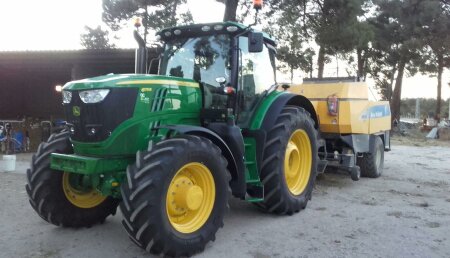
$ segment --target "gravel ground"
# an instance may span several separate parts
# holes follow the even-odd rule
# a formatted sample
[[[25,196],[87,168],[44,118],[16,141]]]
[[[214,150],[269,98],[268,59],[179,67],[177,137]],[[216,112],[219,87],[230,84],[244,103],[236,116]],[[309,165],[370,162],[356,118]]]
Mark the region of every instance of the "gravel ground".
[[[450,148],[444,147],[394,146],[393,151],[386,154],[384,175],[378,179],[363,178],[358,182],[354,182],[346,175],[328,173],[323,175],[318,179],[312,199],[305,210],[292,216],[277,216],[260,212],[251,204],[234,199],[230,201],[231,210],[225,220],[225,226],[217,234],[216,241],[207,245],[205,252],[201,253],[197,257],[400,257],[450,257]],[[16,173],[0,173],[0,257],[151,257],[130,241],[122,228],[120,211],[115,217],[110,217],[105,224],[87,229],[65,229],[56,227],[45,222],[34,212],[28,202],[24,186],[26,180],[24,174],[30,155],[23,155],[18,158]]]

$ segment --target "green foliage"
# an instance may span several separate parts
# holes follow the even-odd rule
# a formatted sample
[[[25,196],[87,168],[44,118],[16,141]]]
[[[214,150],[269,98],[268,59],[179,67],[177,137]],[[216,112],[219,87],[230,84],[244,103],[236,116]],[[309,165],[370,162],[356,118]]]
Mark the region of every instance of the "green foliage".
[[[315,28],[316,36],[316,41],[318,45],[323,46],[332,54],[339,52],[344,53],[349,52],[359,47],[365,47],[372,37],[370,27],[367,23],[361,22],[358,19],[364,12],[363,8],[364,0],[325,0],[321,1],[317,1],[319,13],[316,17],[317,25]]]
[[[370,73],[375,80],[376,86],[381,94],[382,98],[393,102],[393,113],[398,114],[401,95],[401,87],[404,71],[411,76],[417,72],[417,62],[420,58],[419,52],[422,48],[424,44],[422,40],[421,23],[424,5],[420,1],[414,0],[397,1],[385,0],[376,0],[375,5],[376,15],[367,21],[373,26],[374,37],[371,42],[372,46],[369,54],[371,61],[369,67]],[[395,83],[396,92],[392,92]]]
[[[313,56],[316,54],[313,48],[308,47],[308,41],[311,40],[310,19],[305,16],[305,5],[307,1],[299,0],[297,1],[273,1],[269,2],[269,7],[267,13],[263,13],[264,17],[263,19],[268,25],[265,30],[274,36],[278,41],[278,50],[277,57],[280,62],[279,69],[290,73],[291,81],[292,83],[294,71],[300,69],[312,76],[313,64]]]
[[[429,116],[430,117],[434,117],[435,115],[435,108],[437,103],[437,99],[430,99],[420,98],[420,114],[421,118]],[[415,115],[416,105],[416,98],[408,98],[406,99],[402,99],[401,102],[401,115],[404,116],[413,116]],[[448,117],[448,115],[450,100],[448,99],[442,101],[444,107],[440,114],[442,118],[447,117]]]
[[[329,60],[329,55],[344,55],[350,52],[357,51],[358,55],[356,69],[360,75],[365,74],[364,70],[367,59],[367,48],[374,35],[371,25],[365,21],[364,15],[366,11],[366,0],[275,0],[270,2],[271,12],[267,15],[271,17],[276,17],[277,21],[272,23],[280,26],[282,33],[290,35],[281,39],[281,45],[289,46],[292,58],[296,56],[294,50],[300,46],[297,42],[301,41],[303,44],[313,40],[320,46],[318,62],[319,70],[319,77],[322,76],[324,64]],[[310,71],[312,66],[308,65]]]
[[[99,26],[96,28],[92,28],[88,26],[85,26],[85,30],[86,32],[80,35],[80,40],[81,45],[87,49],[110,49],[115,47],[115,45],[109,42],[109,32],[106,30],[101,30],[103,29]]]
[[[112,30],[117,31],[124,27],[134,17],[140,17],[142,20],[142,24],[144,28],[144,38],[145,42],[150,29],[151,30],[158,30],[180,24],[185,24],[193,22],[192,16],[189,12],[185,13],[178,13],[178,7],[182,4],[186,3],[186,0],[107,0],[103,0],[103,14],[102,16],[103,20]]]

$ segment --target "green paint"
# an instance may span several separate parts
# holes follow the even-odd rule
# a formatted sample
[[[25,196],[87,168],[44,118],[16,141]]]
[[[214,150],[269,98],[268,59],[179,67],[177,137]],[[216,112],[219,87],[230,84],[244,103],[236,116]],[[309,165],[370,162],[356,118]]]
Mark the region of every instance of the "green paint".
[[[102,194],[103,195],[107,196],[111,196],[115,198],[121,198],[120,189],[120,184],[122,183],[126,183],[126,173],[124,172],[116,172],[112,173],[109,173],[104,175],[104,177],[101,177],[100,180],[99,184],[97,188]],[[94,178],[98,178],[100,177],[92,176]]]
[[[283,94],[287,94],[284,92],[276,91],[272,91],[269,95],[265,97],[254,114],[251,120],[250,127],[249,129],[253,130],[257,130],[261,128],[262,124],[262,123],[267,112],[277,98]]]
[[[245,155],[245,159],[246,171],[245,175],[246,183],[258,183],[260,182],[256,159],[256,141],[254,138],[246,137],[245,139],[244,137]]]
[[[113,172],[120,171],[124,171],[129,163],[134,162],[134,156],[130,157],[110,158],[98,158],[94,157],[82,156],[75,154],[65,154],[51,153],[51,168],[55,170],[89,175],[90,174],[97,174]]]
[[[257,165],[256,154],[256,140],[253,138],[249,137],[245,137],[244,139],[245,153],[245,167],[246,165],[245,177],[246,183],[252,185],[260,187],[263,187],[259,177],[259,173]],[[264,200],[261,198],[251,198],[251,197],[245,200],[252,202],[259,202]]]
[[[103,141],[90,143],[73,141],[75,154],[98,157],[107,157],[123,155],[134,155],[139,150],[145,150],[148,146],[150,140],[158,142],[167,130],[152,131],[151,128],[158,125],[175,124],[200,125],[199,114],[202,103],[202,99],[200,89],[195,81],[181,78],[155,75],[107,75],[68,83],[64,86],[64,90],[70,91],[117,87],[131,87],[139,89],[138,95],[133,116],[114,129],[110,137]],[[155,109],[154,102],[163,98],[157,94],[163,90],[166,92],[161,109]],[[176,85],[178,84],[186,84],[191,86]]]

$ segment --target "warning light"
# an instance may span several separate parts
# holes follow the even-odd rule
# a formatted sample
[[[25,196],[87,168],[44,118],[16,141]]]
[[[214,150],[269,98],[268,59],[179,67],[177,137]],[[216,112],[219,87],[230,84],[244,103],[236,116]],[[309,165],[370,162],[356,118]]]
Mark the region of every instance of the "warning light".
[[[259,10],[261,9],[263,4],[263,0],[253,0],[253,5],[254,9]]]

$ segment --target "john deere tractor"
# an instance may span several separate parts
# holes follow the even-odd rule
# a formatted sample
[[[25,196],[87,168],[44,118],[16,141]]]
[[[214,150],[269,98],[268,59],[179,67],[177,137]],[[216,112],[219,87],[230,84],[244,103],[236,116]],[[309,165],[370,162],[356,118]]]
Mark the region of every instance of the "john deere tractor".
[[[50,137],[47,142],[41,144],[28,171],[26,189],[32,206],[43,219],[55,225],[66,227],[87,227],[104,222],[109,215],[114,215],[118,205],[123,215],[123,225],[133,242],[149,252],[171,256],[188,256],[203,250],[209,241],[214,241],[217,230],[222,226],[230,195],[253,203],[264,210],[278,214],[292,214],[304,209],[310,199],[317,172],[323,171],[330,156],[325,153],[328,147],[318,133],[320,126],[316,108],[325,106],[310,101],[300,93],[289,93],[289,85],[278,85],[275,78],[275,41],[269,36],[233,21],[176,27],[163,30],[157,34],[164,43],[157,75],[147,74],[147,50],[141,37],[135,31],[135,36],[140,46],[136,53],[136,74],[109,75],[67,83],[62,90],[63,106],[67,119],[67,129]]]

